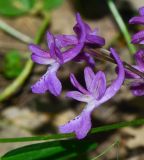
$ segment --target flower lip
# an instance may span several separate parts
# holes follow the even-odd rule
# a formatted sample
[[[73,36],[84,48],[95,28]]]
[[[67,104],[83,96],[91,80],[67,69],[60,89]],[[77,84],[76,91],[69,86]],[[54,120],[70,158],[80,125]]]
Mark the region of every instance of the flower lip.
[[[61,89],[62,89],[61,83],[58,78],[57,79],[56,73],[60,66],[59,63],[55,62],[57,63],[53,63],[52,66],[49,67],[47,71],[40,79],[40,80],[35,83],[31,88],[33,93],[42,94],[46,92],[46,91],[50,91],[53,95],[57,96],[61,93]]]

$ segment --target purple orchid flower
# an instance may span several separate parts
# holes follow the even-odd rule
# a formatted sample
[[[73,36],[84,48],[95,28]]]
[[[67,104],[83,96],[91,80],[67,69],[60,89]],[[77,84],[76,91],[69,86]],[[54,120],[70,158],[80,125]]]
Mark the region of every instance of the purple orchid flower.
[[[119,57],[116,53],[114,49],[111,48],[110,50],[112,55],[114,58],[118,66],[119,74],[118,72],[118,77],[113,81],[111,85],[107,87],[106,84],[106,79],[105,74],[101,71],[95,74],[90,67],[86,67],[84,70],[85,81],[86,85],[86,89],[81,86],[73,74],[71,74],[70,79],[73,86],[77,88],[80,91],[71,91],[67,93],[67,96],[79,101],[84,102],[88,103],[87,104],[85,108],[80,115],[75,118],[64,125],[59,127],[60,132],[63,133],[68,133],[75,132],[77,138],[80,139],[84,138],[87,134],[89,131],[91,127],[91,114],[93,110],[102,104],[107,101],[115,95],[121,87],[122,83],[123,85],[124,77],[124,68],[122,63]]]
[[[77,23],[80,29],[79,32],[77,39],[79,42],[71,48],[70,48],[63,52],[60,50],[70,45],[72,45],[63,37],[68,37],[63,35],[61,36],[57,36],[60,38],[55,38],[53,35],[48,32],[47,34],[47,38],[49,51],[46,51],[40,48],[39,46],[32,44],[29,47],[32,53],[31,59],[38,64],[49,65],[47,72],[41,77],[39,81],[34,84],[31,88],[33,93],[43,94],[44,93],[47,91],[50,91],[53,95],[57,96],[61,93],[62,87],[60,80],[57,78],[56,74],[61,65],[71,60],[78,55],[84,46],[84,41],[86,36],[85,27],[83,23],[79,14],[78,13],[76,17]],[[71,40],[72,43],[73,37],[71,37],[73,36],[69,37],[69,41]]]
[[[74,35],[57,35],[55,36],[57,44],[60,48],[74,45],[78,45],[80,43],[84,43],[82,44],[86,47],[103,47],[101,46],[105,45],[105,39],[99,36],[98,33],[97,29],[94,29],[94,31],[92,31],[89,25],[82,21],[82,20],[79,13],[78,12],[76,16],[78,17],[77,23],[73,28],[73,29],[76,34],[76,36]],[[92,56],[91,56],[83,50],[81,50],[81,53],[76,56],[73,60],[76,61],[86,61],[89,65],[93,67],[95,66],[95,62]],[[84,36],[81,36],[82,29],[85,33]],[[80,38],[81,37],[83,38]]]
[[[47,72],[41,77],[39,81],[34,84],[31,88],[33,93],[43,94],[47,91],[50,91],[53,95],[57,96],[61,93],[62,87],[60,80],[58,79],[56,74],[57,74],[58,69],[65,63],[73,59],[80,54],[82,58],[89,62],[89,64],[93,65],[93,67],[95,63],[93,59],[93,58],[86,53],[82,53],[81,51],[82,51],[86,44],[92,44],[97,46],[101,46],[105,44],[105,40],[101,37],[97,36],[96,31],[91,31],[90,27],[81,20],[80,14],[77,14],[76,17],[77,24],[74,27],[74,31],[77,35],[58,35],[54,36],[48,32],[47,37],[49,51],[46,51],[40,48],[39,46],[32,44],[29,47],[32,53],[31,59],[38,64],[49,65]]]
[[[130,88],[133,94],[133,95],[138,96],[144,96],[144,82],[143,78],[142,78],[138,75],[126,69],[125,68],[126,78],[131,79],[133,80],[131,84],[130,83]],[[135,55],[136,65],[133,65],[134,69],[135,68],[141,72],[143,72],[144,74],[144,50],[140,49],[142,50],[137,51]]]
[[[139,8],[139,16],[136,16],[130,19],[129,22],[131,24],[140,24],[144,25],[144,7],[140,7],[142,8]],[[138,32],[132,36],[132,41],[131,42],[135,44],[144,44],[144,30]]]

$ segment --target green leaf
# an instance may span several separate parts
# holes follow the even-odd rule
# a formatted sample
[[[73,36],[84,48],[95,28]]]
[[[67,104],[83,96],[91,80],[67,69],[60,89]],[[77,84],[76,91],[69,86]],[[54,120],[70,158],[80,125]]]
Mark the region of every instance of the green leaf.
[[[43,6],[44,10],[50,11],[51,10],[55,8],[60,6],[63,2],[65,0],[43,0]]]
[[[75,159],[80,156],[85,156],[84,160],[85,159],[87,159],[86,156],[86,152],[87,152],[96,148],[97,146],[97,144],[91,140],[80,140],[82,141],[74,140],[67,140],[69,141],[64,140],[63,141],[51,142],[46,142],[34,144],[22,147],[11,151],[7,153],[3,156],[2,155],[1,160],[39,160],[46,159],[44,160],[50,159],[55,160],[63,160],[72,158]],[[82,154],[83,153],[85,154]]]
[[[0,143],[18,142],[22,142],[35,141],[40,141],[44,140],[51,141],[58,141],[64,139],[74,138],[75,137],[73,133],[69,133],[71,134],[55,134],[42,136],[26,137],[10,138],[0,138]],[[93,127],[89,134],[94,134],[102,132],[104,132],[117,129],[130,126],[134,126],[143,125],[144,123],[144,119],[137,119],[130,121],[118,122],[120,123],[106,125],[94,128]]]
[[[16,16],[21,15],[27,12],[34,6],[35,2],[35,0],[0,0],[0,14],[4,15],[5,16]]]
[[[5,77],[11,79],[17,77],[21,72],[23,68],[22,58],[21,57],[19,52],[15,50],[11,51],[5,54],[3,68],[3,73]]]

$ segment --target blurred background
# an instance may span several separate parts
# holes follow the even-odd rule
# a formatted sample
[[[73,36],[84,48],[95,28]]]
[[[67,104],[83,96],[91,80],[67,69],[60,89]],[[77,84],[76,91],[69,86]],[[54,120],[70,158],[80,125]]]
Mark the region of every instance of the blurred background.
[[[53,34],[73,34],[72,28],[76,22],[75,21],[75,14],[79,12],[84,20],[93,28],[98,28],[99,34],[106,39],[106,44],[105,48],[109,48],[111,46],[115,47],[121,58],[130,63],[134,62],[133,61],[127,46],[118,26],[109,9],[106,0],[56,0],[52,1],[48,0],[0,0],[0,24],[5,23],[31,38],[34,39],[35,36],[44,16],[48,16],[50,18],[48,28]],[[47,66],[40,65],[36,64],[31,70],[30,75],[27,77],[25,82],[18,89],[18,91],[4,99],[0,100],[0,137],[19,137],[57,133],[57,128],[68,121],[73,118],[81,112],[85,104],[69,99],[64,98],[66,91],[73,89],[72,85],[70,84],[69,77],[70,72],[74,73],[83,84],[83,70],[86,65],[85,63],[76,64],[74,61],[66,64],[58,73],[63,85],[63,92],[59,97],[55,97],[47,93],[43,95],[36,95],[31,92],[30,87],[33,84],[45,73]],[[143,97],[133,97],[128,88],[129,86],[126,81],[125,84],[117,95],[112,100],[95,110],[92,115],[92,122],[94,127],[112,123],[140,118],[144,117],[144,101]],[[28,42],[25,43],[15,38],[7,33],[2,29],[0,29],[0,98],[4,91],[20,74],[23,70],[27,61],[31,54],[28,49]],[[118,150],[120,159],[131,160],[144,160],[144,142],[143,138],[144,132],[144,126],[135,128],[129,127],[117,130],[94,135],[93,134],[90,138],[99,143],[99,147],[92,152],[91,155],[95,155],[100,153],[108,146],[113,143],[116,138],[120,137],[120,144]],[[128,20],[134,15],[138,14],[138,8],[144,5],[144,0],[114,0],[115,3],[123,19],[129,30],[131,35],[136,31],[142,28],[138,26],[132,26],[128,25]],[[100,69],[107,73],[108,84],[116,76],[114,70],[115,65],[104,62],[96,61],[96,66],[95,71]],[[25,143],[12,143],[0,145],[0,155],[1,155],[10,150],[20,146],[25,145]],[[104,160],[115,159],[116,155],[115,148],[102,158]],[[46,38],[44,34],[41,44],[42,48],[46,48]]]

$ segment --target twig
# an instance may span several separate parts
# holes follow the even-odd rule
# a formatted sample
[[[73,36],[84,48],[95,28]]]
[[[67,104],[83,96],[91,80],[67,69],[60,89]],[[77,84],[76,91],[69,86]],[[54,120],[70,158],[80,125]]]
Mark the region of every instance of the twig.
[[[98,159],[107,153],[120,142],[119,141],[117,138],[114,143],[113,143],[108,147],[101,153],[97,156],[91,159],[92,160],[97,160]]]
[[[25,43],[31,43],[32,41],[32,39],[26,35],[18,31],[4,22],[1,20],[0,21],[0,29],[1,29],[7,33],[8,33],[12,36]]]

